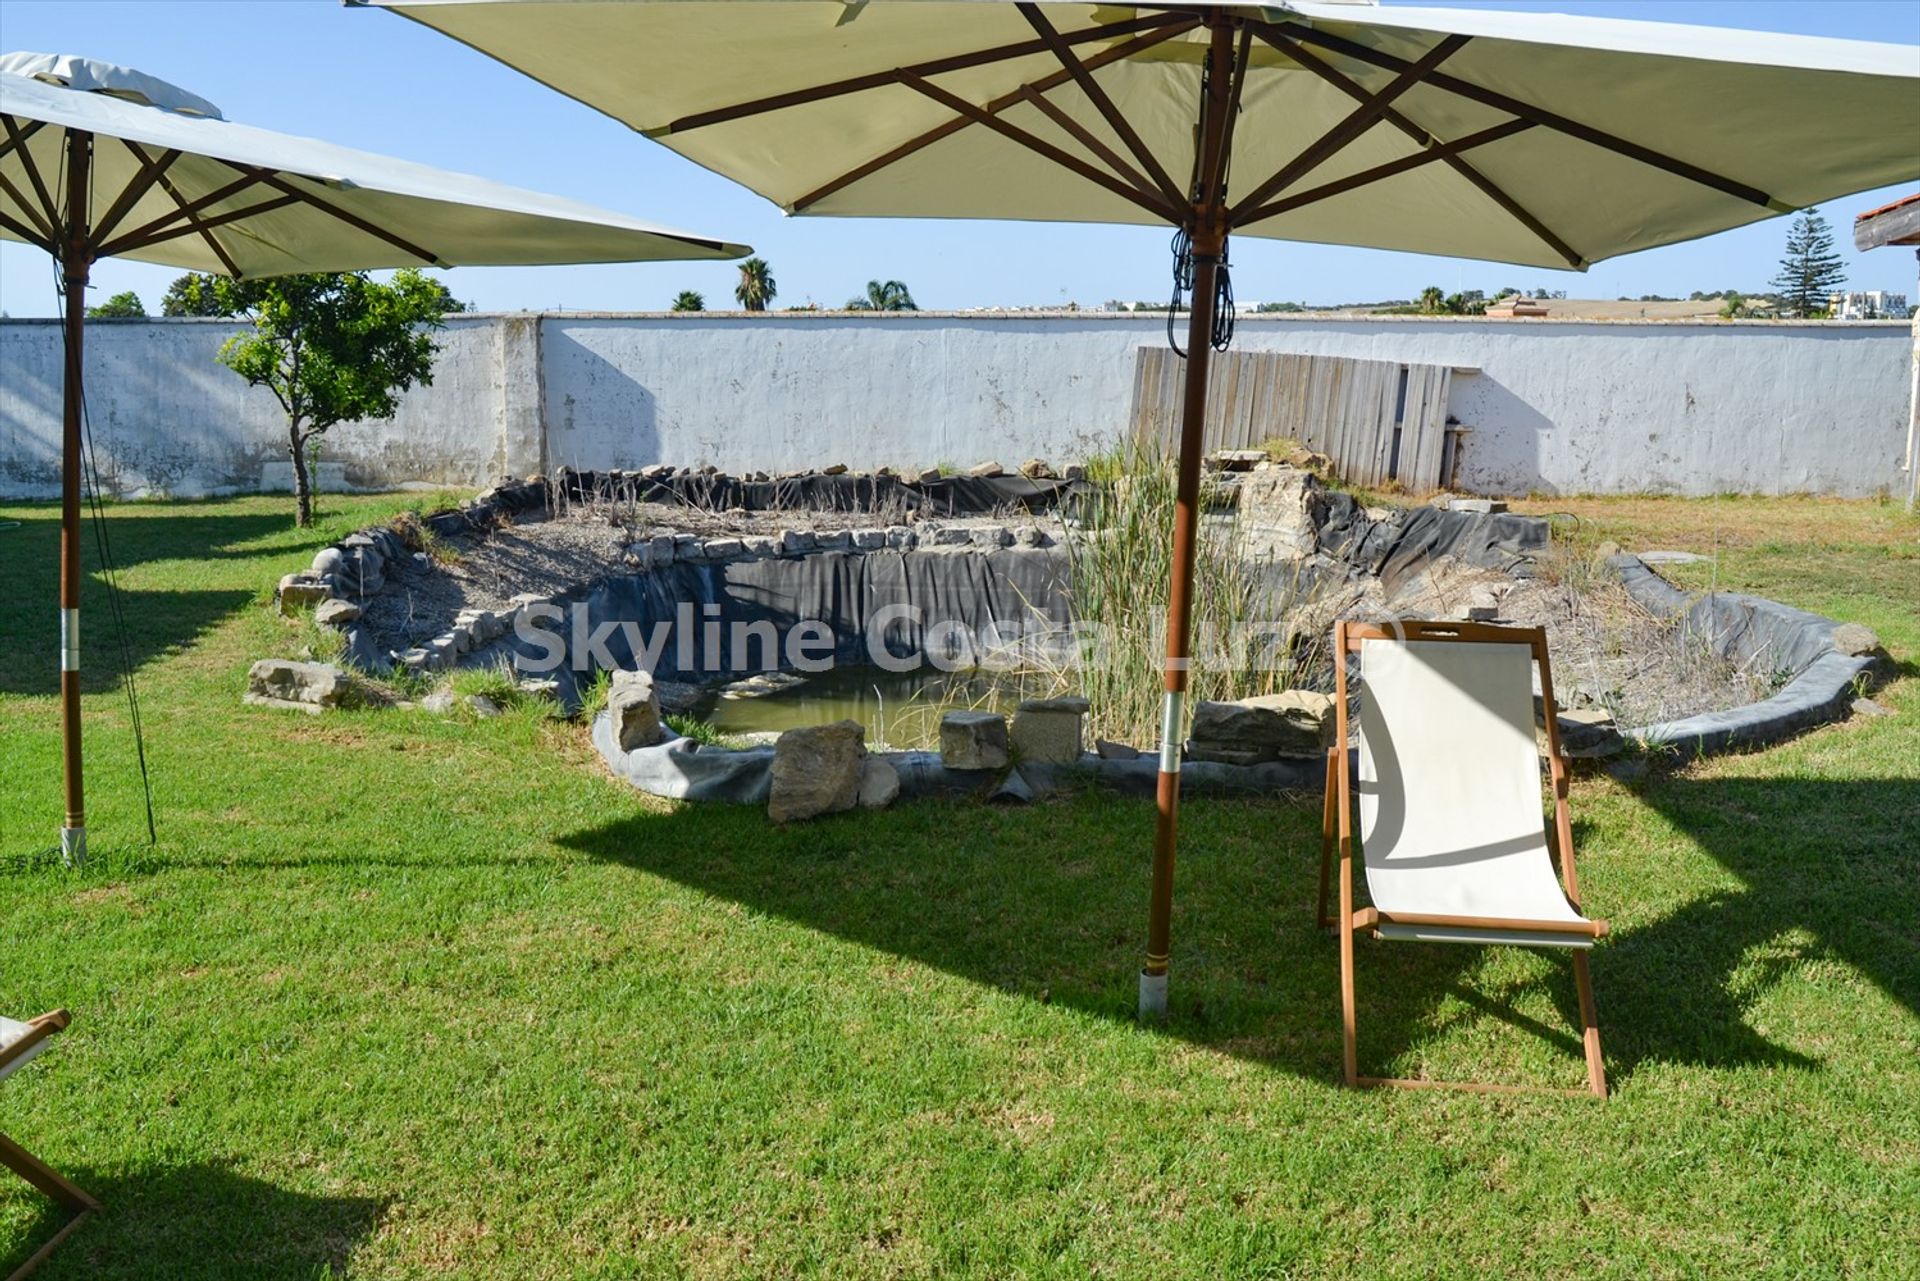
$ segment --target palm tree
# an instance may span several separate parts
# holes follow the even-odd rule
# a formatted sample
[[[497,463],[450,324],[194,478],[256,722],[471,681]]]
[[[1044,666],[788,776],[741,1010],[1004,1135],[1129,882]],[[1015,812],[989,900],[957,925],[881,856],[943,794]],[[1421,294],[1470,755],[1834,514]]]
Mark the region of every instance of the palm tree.
[[[751,257],[742,262],[739,267],[739,279],[735,289],[736,299],[745,310],[757,312],[765,311],[777,293],[776,283],[766,262],[758,257]]]
[[[868,282],[865,296],[848,300],[845,309],[856,311],[917,311],[918,307],[905,284],[897,280],[882,281],[873,280]]]
[[[692,290],[681,290],[672,301],[670,310],[674,312],[700,312],[706,309],[704,297],[700,292]]]
[[[1430,286],[1422,290],[1418,303],[1420,312],[1424,314],[1437,314],[1447,310],[1446,297],[1443,290],[1437,286]]]

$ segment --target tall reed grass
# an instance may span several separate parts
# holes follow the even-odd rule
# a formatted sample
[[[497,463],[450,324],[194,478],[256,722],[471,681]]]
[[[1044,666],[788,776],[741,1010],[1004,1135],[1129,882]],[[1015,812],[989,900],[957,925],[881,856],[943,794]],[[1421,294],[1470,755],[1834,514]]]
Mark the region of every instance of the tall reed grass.
[[[1128,444],[1095,461],[1088,470],[1096,491],[1068,533],[1075,621],[1095,642],[1078,647],[1076,671],[1060,674],[1090,699],[1090,732],[1144,748],[1158,743],[1177,486],[1175,462],[1152,446]],[[1193,659],[1188,678],[1188,706],[1199,700],[1231,700],[1288,689],[1310,660],[1316,644],[1289,622],[1306,602],[1305,579],[1295,566],[1249,561],[1235,520],[1207,514],[1204,489],[1193,586]]]

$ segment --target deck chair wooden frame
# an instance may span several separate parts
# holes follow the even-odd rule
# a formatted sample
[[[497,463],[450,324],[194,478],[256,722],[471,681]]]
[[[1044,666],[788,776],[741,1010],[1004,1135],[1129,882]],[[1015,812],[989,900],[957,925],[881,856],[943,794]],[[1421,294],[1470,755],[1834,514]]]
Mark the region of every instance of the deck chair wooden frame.
[[[4,1134],[0,1134],[0,1163],[70,1212],[67,1221],[9,1276],[9,1281],[22,1281],[98,1208],[100,1203]],[[0,1047],[0,1081],[46,1048],[46,1039],[68,1027],[71,1018],[62,1008],[16,1025],[26,1030]]]
[[[1345,1083],[1353,1087],[1445,1088],[1494,1093],[1561,1093],[1605,1099],[1607,1091],[1587,950],[1609,931],[1606,922],[1581,917],[1569,805],[1569,768],[1560,748],[1545,630],[1470,623],[1404,621],[1389,627],[1342,621],[1335,626],[1336,743],[1328,752],[1318,910],[1319,925],[1337,934],[1340,958]],[[1356,908],[1354,900],[1355,786],[1349,707],[1348,659],[1367,641],[1415,641],[1528,646],[1538,670],[1543,705],[1560,888],[1575,919],[1538,920],[1406,912],[1384,913],[1374,906]],[[1354,940],[1361,932],[1380,939],[1384,927],[1404,937],[1417,928],[1467,941],[1570,946],[1578,996],[1588,1081],[1586,1090],[1362,1076],[1358,1067]],[[1329,916],[1328,899],[1337,849],[1338,917]]]

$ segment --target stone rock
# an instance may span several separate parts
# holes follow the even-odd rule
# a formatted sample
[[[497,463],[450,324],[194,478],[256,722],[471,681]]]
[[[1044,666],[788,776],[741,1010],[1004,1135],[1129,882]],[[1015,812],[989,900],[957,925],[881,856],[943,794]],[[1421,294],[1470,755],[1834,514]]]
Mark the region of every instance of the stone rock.
[[[928,531],[922,535],[922,539],[933,546],[964,546],[973,543],[973,532],[964,526],[942,526]]]
[[[769,558],[777,554],[778,549],[774,539],[766,536],[751,536],[742,540],[745,555],[758,559]]]
[[[898,474],[894,468],[888,465],[882,465],[874,469],[872,474],[878,478],[887,478],[894,477]]]
[[[438,714],[450,713],[455,703],[455,697],[451,689],[441,688],[421,699],[418,705],[421,709]]]
[[[300,574],[289,574],[281,579],[278,588],[279,607],[282,614],[291,617],[296,616],[308,608],[332,598],[333,592],[329,584],[312,575]]]
[[[768,803],[768,817],[776,822],[798,821],[853,808],[859,801],[867,757],[864,728],[858,721],[844,720],[831,724],[787,730],[776,739]]]
[[[937,468],[927,468],[919,472],[915,478],[915,483],[924,485],[942,480],[942,472]]]
[[[650,542],[634,542],[625,548],[622,555],[623,562],[627,567],[643,571],[652,568],[652,551]]]
[[[884,529],[856,530],[853,535],[853,541],[855,548],[862,550],[878,550],[887,546],[887,533]]]
[[[503,714],[504,709],[490,697],[476,694],[467,697],[466,702],[469,709],[478,717],[483,719],[496,717]]]
[[[814,535],[814,541],[817,549],[825,551],[842,551],[851,549],[853,541],[851,532],[847,530],[834,530],[836,531],[819,532]]]
[[[1087,474],[1085,466],[1081,464],[1069,464],[1062,469],[1062,479],[1072,483],[1085,480]]]
[[[1006,718],[996,712],[954,711],[943,715],[940,726],[940,752],[942,763],[950,769],[977,770],[1004,768],[1008,763],[1010,742]]]
[[[714,562],[723,562],[737,558],[744,554],[745,546],[742,540],[735,538],[710,539],[704,546],[707,559]]]
[[[612,674],[607,701],[607,708],[620,750],[629,751],[658,744],[663,736],[659,703],[650,673],[639,671],[617,671]]]
[[[1024,526],[1015,531],[1014,540],[1017,545],[1029,547],[1045,547],[1051,545],[1052,539],[1045,531],[1036,526]]]
[[[1262,450],[1219,450],[1208,455],[1204,461],[1207,467],[1218,470],[1237,472],[1251,471],[1257,464],[1267,461],[1267,455]]]
[[[972,532],[972,542],[976,545],[991,548],[1010,546],[1014,541],[1014,535],[1003,526],[990,525],[977,528]]]
[[[886,807],[896,799],[900,792],[900,780],[897,770],[889,763],[876,757],[869,757],[863,762],[858,789],[858,804],[863,808],[877,809]]]
[[[1141,755],[1138,749],[1128,745],[1105,739],[1095,739],[1094,751],[1101,759],[1114,760],[1137,760]]]
[[[1830,642],[1834,650],[1843,655],[1856,657],[1873,654],[1881,649],[1881,640],[1873,630],[1857,623],[1844,623],[1834,629]]]
[[[779,545],[782,555],[797,555],[813,550],[815,543],[814,535],[808,531],[788,529],[781,532],[779,536]]]
[[[463,619],[472,631],[477,642],[481,644],[489,644],[505,635],[508,630],[508,621],[497,613],[487,610],[471,611],[471,618],[462,615]]]
[[[835,476],[845,474],[848,470],[848,466],[843,463],[834,463],[821,468],[819,474],[826,476]]]
[[[1447,500],[1446,509],[1451,511],[1475,514],[1489,514],[1502,513],[1507,510],[1507,503],[1502,500],[1483,498],[1452,497]]]
[[[1241,766],[1251,766],[1269,762],[1275,759],[1274,753],[1269,749],[1231,747],[1195,741],[1189,745],[1188,758],[1194,761]]]
[[[532,605],[543,605],[551,603],[551,599],[543,594],[532,592],[515,594],[510,600],[516,612],[523,610]]]
[[[675,715],[692,712],[705,696],[706,689],[698,683],[656,680],[654,686],[656,696],[663,711]]]
[[[1894,710],[1871,699],[1862,697],[1854,700],[1850,705],[1850,709],[1854,714],[1872,717],[1882,717],[1894,715]]]
[[[325,626],[341,627],[360,618],[362,614],[361,607],[346,600],[331,599],[320,602],[315,608],[314,615],[315,622]]]
[[[1089,708],[1089,701],[1081,696],[1026,700],[1019,704],[1012,722],[1010,744],[1024,761],[1070,764],[1078,762],[1082,754],[1082,721]]]
[[[1332,740],[1334,700],[1331,695],[1302,690],[1293,690],[1235,701],[1203,701],[1196,703],[1190,733],[1196,755],[1202,750],[1249,750],[1264,753],[1267,760],[1280,756],[1320,758]]]
[[[557,700],[559,695],[559,683],[556,679],[527,677],[519,680],[517,686],[523,694],[531,698],[550,700]]]
[[[243,701],[259,705],[287,707],[317,713],[323,709],[342,706],[353,688],[351,676],[340,667],[325,663],[272,659],[256,661],[249,670],[247,691]]]
[[[1320,526],[1327,512],[1323,484],[1308,471],[1286,467],[1271,467],[1248,473],[1242,483],[1235,518],[1245,555],[1250,559],[1298,560],[1311,555],[1318,549]]]
[[[978,478],[998,478],[1005,474],[1001,465],[996,461],[983,461],[969,469],[967,474],[971,477]]]
[[[1286,466],[1324,476],[1332,472],[1332,459],[1326,454],[1301,447],[1291,451],[1281,460]]]
[[[1045,460],[1037,458],[1030,458],[1020,464],[1018,470],[1021,475],[1032,480],[1045,480],[1054,478],[1054,473]]]
[[[899,549],[911,549],[917,541],[917,535],[913,529],[904,525],[889,526],[886,532],[886,540],[888,548]]]
[[[1591,554],[1591,563],[1596,567],[1604,567],[1609,560],[1623,553],[1623,549],[1619,543],[1611,539],[1601,541],[1593,550]]]
[[[1616,726],[1613,714],[1605,708],[1562,709],[1556,716],[1562,753],[1569,758],[1591,759],[1614,755],[1624,750],[1625,744]]]
[[[422,648],[428,652],[432,665],[436,668],[441,668],[451,665],[458,655],[459,651],[457,637],[452,633],[446,633],[434,637],[423,643]]]
[[[1707,556],[1685,550],[1647,550],[1638,554],[1641,561],[1648,565],[1705,563],[1711,559]]]
[[[318,577],[337,573],[345,562],[346,554],[341,548],[331,546],[323,549],[314,556],[310,572]]]

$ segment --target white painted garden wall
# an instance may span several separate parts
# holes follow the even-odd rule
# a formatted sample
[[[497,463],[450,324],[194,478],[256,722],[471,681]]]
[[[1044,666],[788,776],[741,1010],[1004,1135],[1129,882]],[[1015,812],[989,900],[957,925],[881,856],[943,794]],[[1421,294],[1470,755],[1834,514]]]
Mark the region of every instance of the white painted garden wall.
[[[342,425],[325,439],[323,457],[349,485],[372,488],[414,483],[469,485],[558,466],[624,467],[662,461],[750,471],[842,462],[858,467],[1078,458],[1116,439],[1127,422],[1136,347],[1165,341],[1162,319],[1109,314],[920,314],[891,316],[775,313],[766,315],[484,315],[455,318],[444,333],[433,386],[414,389],[392,422]],[[1242,317],[1238,347],[1452,365],[1480,371],[1454,378],[1450,415],[1473,429],[1460,463],[1461,486],[1480,492],[1812,492],[1860,497],[1898,488],[1908,412],[1908,327],[1900,322],[1607,323],[1479,319]],[[274,399],[215,364],[214,354],[233,328],[223,321],[92,322],[86,342],[90,409],[103,472],[123,492],[187,495],[253,490],[284,461],[284,432]],[[0,320],[0,497],[47,497],[57,492],[61,354],[57,321]]]

